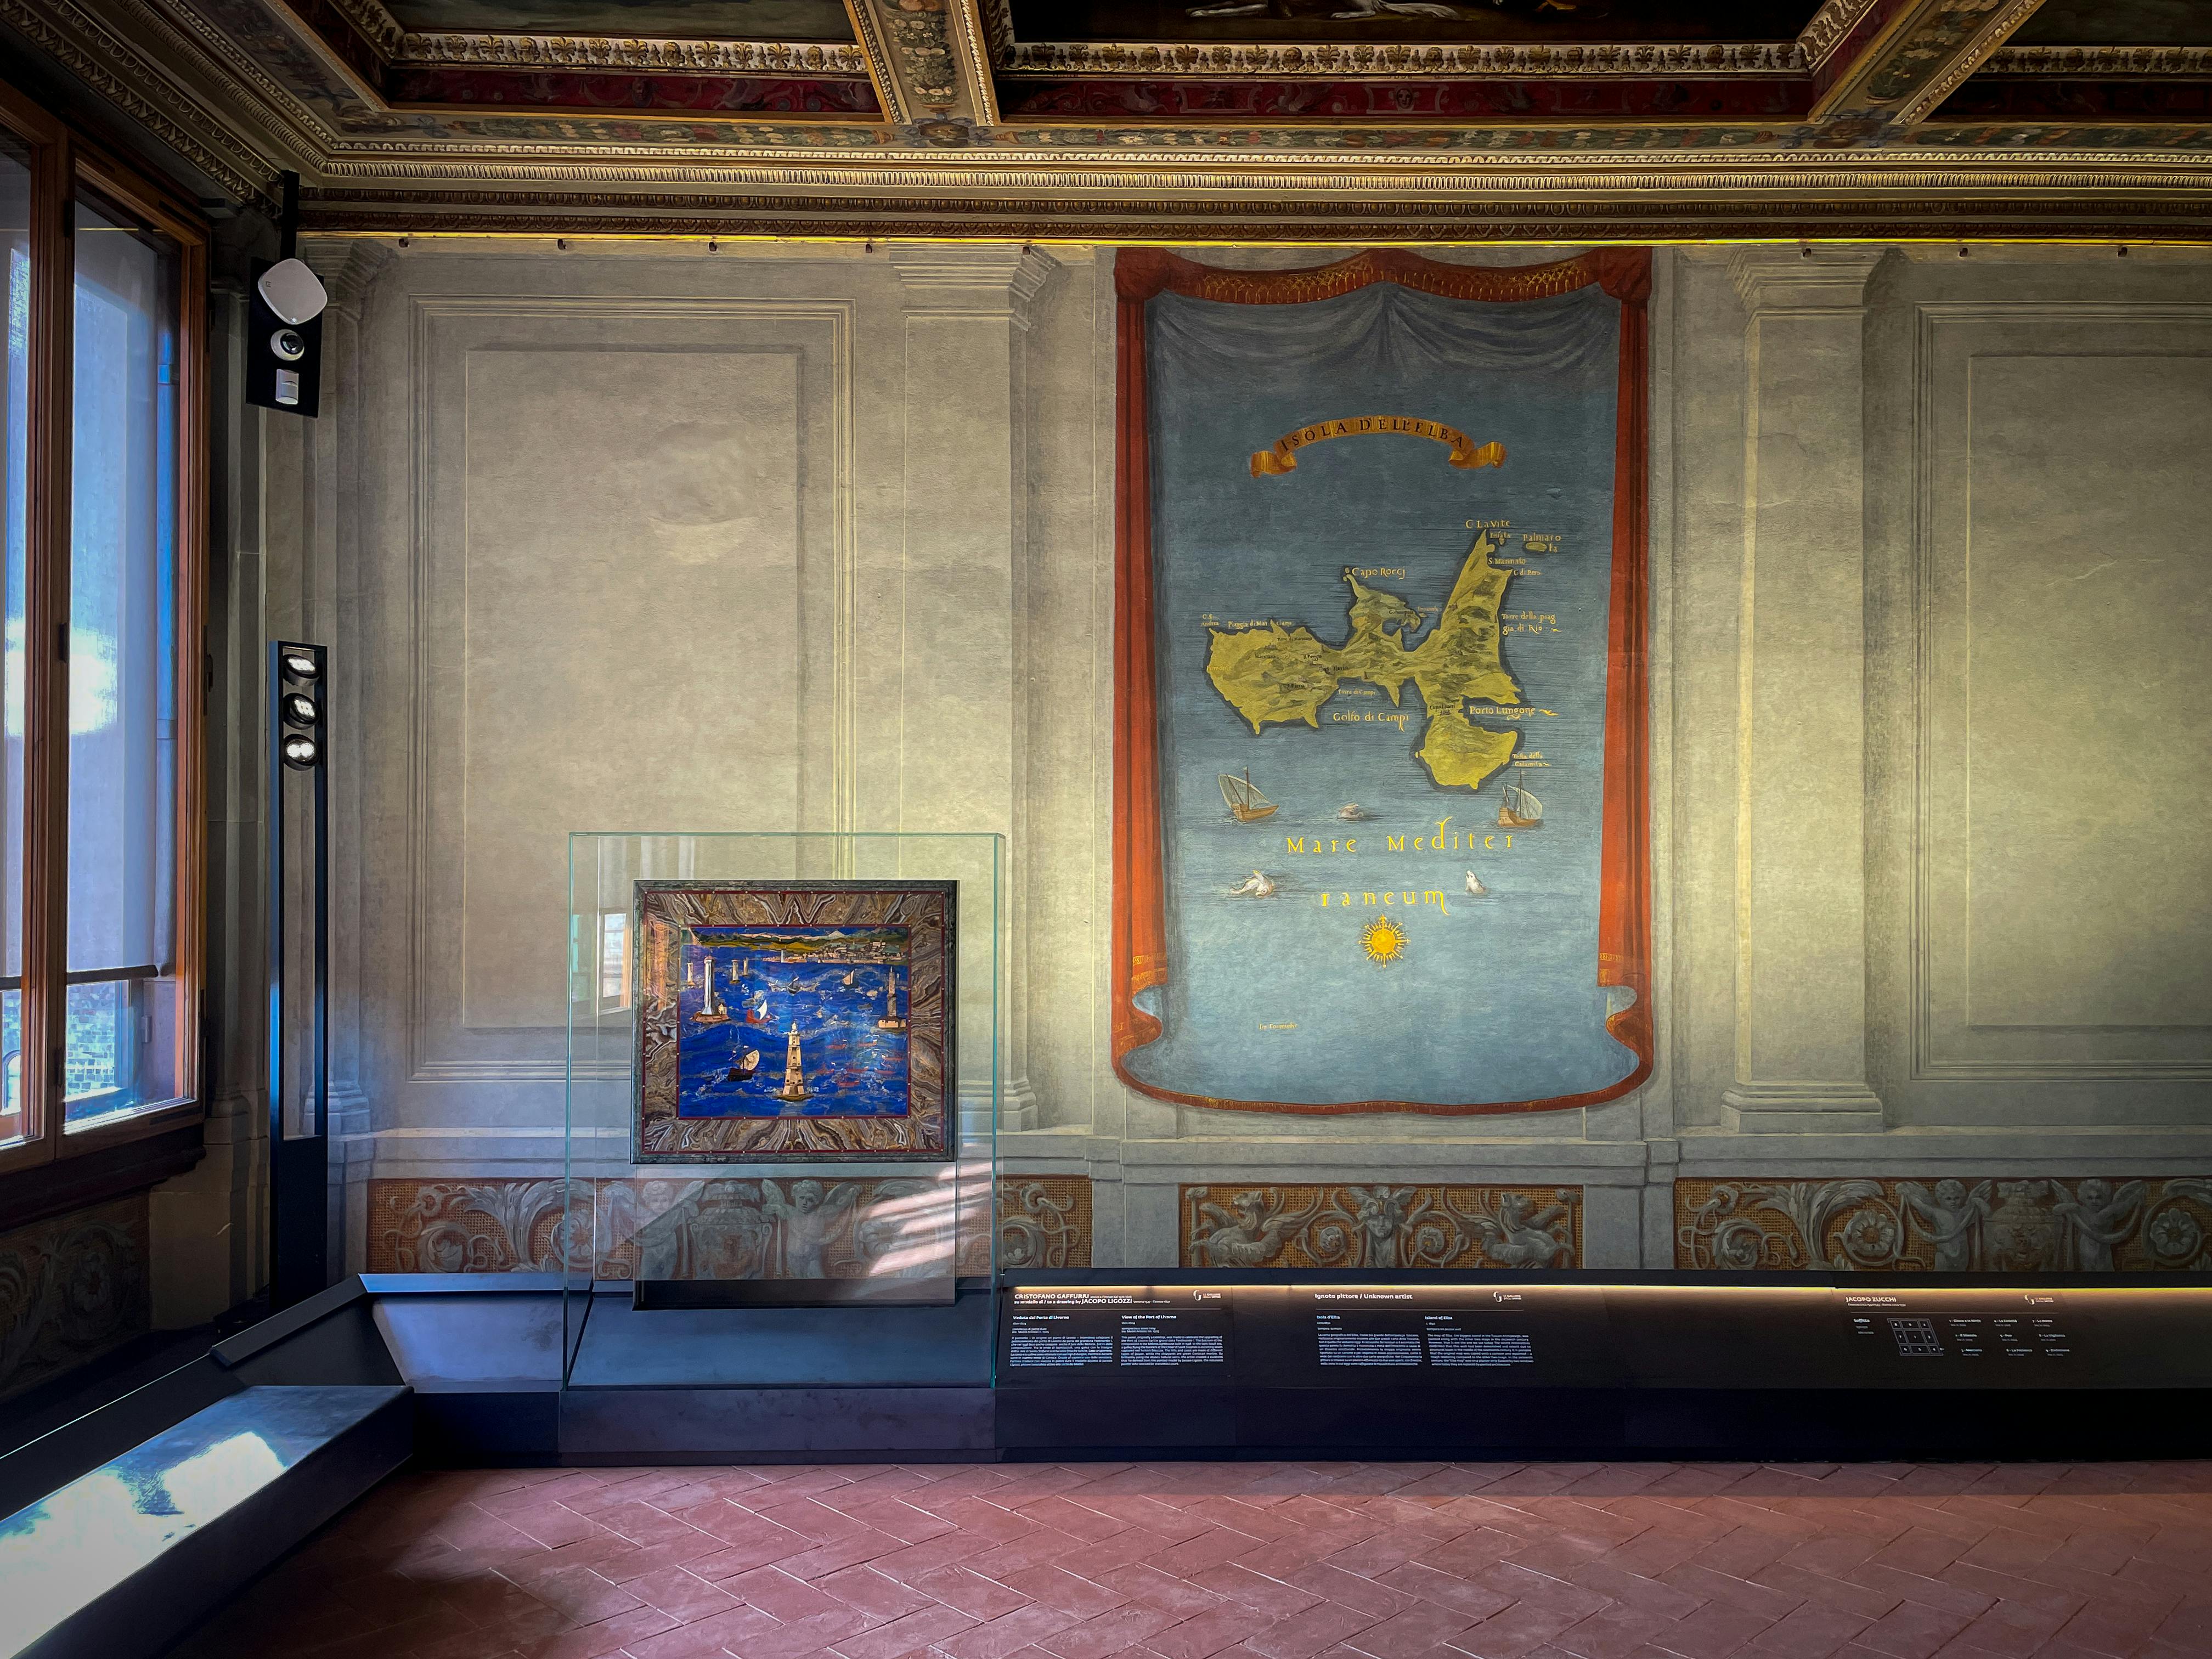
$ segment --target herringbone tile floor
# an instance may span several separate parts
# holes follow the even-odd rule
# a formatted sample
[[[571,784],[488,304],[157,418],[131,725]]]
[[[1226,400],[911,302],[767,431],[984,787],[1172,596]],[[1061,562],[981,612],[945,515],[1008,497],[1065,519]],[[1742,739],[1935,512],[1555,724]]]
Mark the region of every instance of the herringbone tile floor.
[[[306,1655],[327,1659],[1902,1659],[2045,1656],[2198,1659],[2212,1655],[2212,1464],[1808,1466],[1271,1463],[864,1466],[464,1472],[396,1479],[331,1526],[185,1645],[194,1659]]]

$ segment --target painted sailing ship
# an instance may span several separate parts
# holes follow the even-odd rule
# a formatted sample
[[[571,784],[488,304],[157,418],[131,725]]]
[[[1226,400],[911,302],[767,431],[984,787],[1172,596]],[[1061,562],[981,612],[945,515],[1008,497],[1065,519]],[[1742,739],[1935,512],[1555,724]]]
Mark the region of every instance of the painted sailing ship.
[[[886,1031],[906,1031],[908,1028],[908,1021],[898,1014],[896,1001],[896,978],[895,973],[886,972],[886,1008],[884,1016],[876,1022],[876,1029]]]
[[[732,1083],[748,1081],[757,1073],[762,1056],[758,1049],[749,1048],[744,1051],[738,1061],[729,1069],[724,1081]]]
[[[1541,801],[1516,782],[1509,780],[1504,786],[1497,820],[1499,829],[1526,830],[1540,826],[1544,811]]]
[[[777,1098],[788,1102],[800,1102],[811,1097],[811,1091],[805,1087],[800,1038],[794,1022],[788,1029],[787,1061],[783,1085],[775,1093]]]
[[[714,984],[712,957],[708,957],[705,961],[702,977],[703,983],[702,1006],[692,1018],[692,1024],[707,1025],[727,1023],[732,1017],[727,1006],[717,998]]]
[[[1247,768],[1242,776],[1226,774],[1219,775],[1219,785],[1228,810],[1241,823],[1256,822],[1273,815],[1279,808],[1252,784]]]

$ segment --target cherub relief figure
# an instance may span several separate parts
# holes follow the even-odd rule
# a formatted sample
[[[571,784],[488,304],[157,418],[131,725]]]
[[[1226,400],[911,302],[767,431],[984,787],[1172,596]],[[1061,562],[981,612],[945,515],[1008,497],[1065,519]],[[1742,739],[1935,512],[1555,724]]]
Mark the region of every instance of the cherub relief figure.
[[[2114,1267],[2113,1248],[2124,1242],[2132,1231],[2146,1188],[2142,1181],[2130,1182],[2116,1190],[2102,1178],[2092,1177],[2080,1181],[2072,1199],[2059,1194],[2051,1208],[2069,1222],[2073,1266],[2084,1271],[2111,1271]]]
[[[1973,1267],[1980,1225],[1990,1212],[1991,1182],[1984,1179],[1970,1191],[1956,1178],[1945,1178],[1936,1182],[1933,1194],[1917,1182],[1900,1182],[1898,1191],[1919,1229],[1934,1247],[1934,1268],[1937,1271],[1963,1272]]]
[[[840,1183],[835,1192],[827,1191],[823,1182],[811,1178],[791,1182],[787,1196],[774,1182],[762,1182],[762,1210],[774,1225],[783,1278],[820,1279],[830,1277],[825,1255],[842,1228],[846,1212],[858,1198],[859,1188],[853,1183]]]
[[[1201,1198],[1195,1206],[1196,1223],[1192,1231],[1192,1247],[1205,1266],[1219,1267],[1267,1266],[1279,1255],[1285,1235],[1305,1224],[1318,1210],[1318,1201],[1296,1212],[1284,1212],[1282,1196],[1270,1189],[1248,1189],[1231,1194],[1227,1208]]]

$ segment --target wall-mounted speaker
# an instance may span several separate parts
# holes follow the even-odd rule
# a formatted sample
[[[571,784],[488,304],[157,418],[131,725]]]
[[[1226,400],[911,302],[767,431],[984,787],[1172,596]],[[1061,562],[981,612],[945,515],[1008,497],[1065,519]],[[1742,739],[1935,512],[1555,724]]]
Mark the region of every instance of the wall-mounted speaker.
[[[319,313],[302,322],[289,322],[270,307],[263,279],[273,268],[270,263],[256,261],[248,300],[246,376],[246,395],[247,403],[312,417],[318,414],[323,320]]]

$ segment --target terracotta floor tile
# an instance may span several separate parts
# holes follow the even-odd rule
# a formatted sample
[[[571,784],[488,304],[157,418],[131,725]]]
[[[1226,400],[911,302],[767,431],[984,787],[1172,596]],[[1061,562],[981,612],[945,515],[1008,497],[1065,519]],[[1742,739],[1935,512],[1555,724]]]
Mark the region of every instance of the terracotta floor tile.
[[[933,1605],[833,1643],[833,1650],[846,1659],[902,1659],[903,1656],[919,1652],[981,1622],[948,1606]]]
[[[1063,1610],[1033,1603],[939,1641],[934,1646],[950,1659],[1003,1659],[1080,1621]]]
[[[387,1482],[187,1638],[180,1659],[2212,1659],[2212,1463],[2063,1466],[1463,1465],[1382,1462],[894,1466],[418,1472]]]
[[[1176,1613],[1143,1603],[1128,1603],[1042,1638],[1037,1645],[1059,1659],[1108,1659],[1140,1644],[1161,1630],[1180,1621]]]
[[[1029,1604],[1028,1598],[1006,1586],[957,1567],[944,1567],[910,1581],[910,1588],[981,1622],[992,1621]]]
[[[1148,1637],[1144,1644],[1164,1659],[1210,1659],[1224,1649],[1238,1644],[1254,1634],[1255,1615],[1243,1606],[1229,1605],[1182,1620]]]

